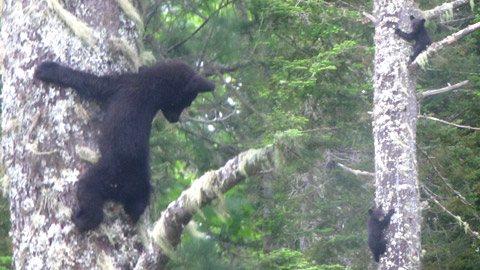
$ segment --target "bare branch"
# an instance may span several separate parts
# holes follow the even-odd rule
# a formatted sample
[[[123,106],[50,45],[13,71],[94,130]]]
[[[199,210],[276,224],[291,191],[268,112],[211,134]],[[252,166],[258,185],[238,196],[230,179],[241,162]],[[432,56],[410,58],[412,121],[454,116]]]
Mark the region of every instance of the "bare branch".
[[[467,35],[471,33],[480,28],[480,22],[471,25],[437,42],[433,43],[428,47],[426,51],[422,52],[415,60],[412,64],[412,66],[418,66],[419,59],[429,59],[435,56],[438,52],[442,50],[446,47],[452,44]]]
[[[435,172],[443,182],[452,192],[456,194],[456,195],[460,200],[460,201],[466,205],[467,205],[472,208],[474,208],[474,206],[470,203],[467,200],[461,193],[454,189],[452,185],[448,182],[448,179],[443,176],[442,175],[438,170],[431,159],[429,155],[422,149],[417,145],[417,149],[426,157],[427,161],[428,161]]]
[[[145,250],[140,257],[134,270],[153,269],[164,269],[169,259],[165,252],[172,252],[179,243],[183,230],[196,212],[238,184],[248,176],[260,174],[264,166],[270,166],[273,162],[274,146],[271,145],[260,149],[254,149],[243,152],[228,161],[224,166],[217,170],[208,172],[193,182],[190,188],[184,191],[176,201],[171,202],[160,218],[155,224],[150,234],[149,239],[151,243],[145,247]]]
[[[480,240],[480,234],[477,232],[472,230],[469,224],[461,219],[461,217],[455,215],[451,212],[436,199],[434,195],[435,195],[429,188],[424,185],[420,185],[424,191],[426,195],[427,194],[431,200],[435,202],[439,207],[443,209],[444,213],[445,212],[454,218],[459,224],[459,225],[463,227],[465,231],[465,233],[469,233],[476,238]]]
[[[374,177],[375,175],[374,173],[362,171],[353,169],[346,166],[340,163],[337,163],[339,166],[340,167],[345,170],[358,176],[367,176]]]
[[[423,14],[424,18],[429,19],[435,18],[440,16],[446,13],[446,12],[450,12],[453,9],[466,4],[470,3],[470,0],[457,0],[447,3],[445,3],[441,5],[429,10],[423,11]]]
[[[235,88],[229,83],[225,80],[221,74],[217,74],[220,79],[221,79],[223,83],[227,88],[231,90],[230,93],[232,93],[245,107],[249,109],[257,116],[261,117],[264,122],[265,122],[267,118],[266,117],[264,114],[255,109],[253,105],[251,105],[249,101],[241,96]]]
[[[372,15],[363,11],[362,10],[362,15],[368,19],[374,24],[378,23],[377,22],[376,18]]]
[[[178,128],[185,132],[197,137],[213,145],[217,144],[219,148],[229,152],[230,153],[235,155],[236,154],[239,152],[238,148],[234,145],[229,145],[218,142],[208,137],[194,131],[188,128],[187,128],[183,125],[182,125]]]
[[[357,11],[361,12],[363,16],[370,20],[373,24],[376,24],[376,18],[372,15],[366,12],[361,8],[355,6],[344,1],[340,0],[336,0],[336,2],[338,2],[342,4],[350,7]]]
[[[420,115],[417,117],[421,118],[436,121],[444,124],[453,126],[459,128],[463,128],[465,129],[476,130],[476,131],[480,130],[480,128],[467,126],[463,125],[456,124],[439,119],[434,117],[424,115]]]
[[[248,59],[247,61],[243,60],[238,62],[226,65],[221,64],[217,63],[210,63],[206,65],[202,73],[202,75],[209,77],[210,76],[217,74],[221,74],[233,72],[252,64],[252,60]]]
[[[417,96],[419,99],[424,98],[427,96],[438,94],[453,90],[460,88],[468,84],[468,82],[470,81],[466,80],[459,83],[442,88],[433,90],[426,91],[422,93],[419,93]]]
[[[235,114],[237,110],[236,106],[232,111],[232,112],[227,115],[223,117],[215,117],[215,118],[211,120],[207,119],[200,119],[189,117],[187,116],[181,118],[183,118],[182,120],[188,121],[197,122],[205,124],[210,124],[218,122],[222,122],[226,120]]]
[[[220,10],[227,6],[232,2],[228,1],[226,3],[222,5],[209,16],[198,28],[187,37],[181,41],[167,49],[167,54],[177,48],[181,46],[190,39],[198,33],[210,20],[212,18],[218,14]]]

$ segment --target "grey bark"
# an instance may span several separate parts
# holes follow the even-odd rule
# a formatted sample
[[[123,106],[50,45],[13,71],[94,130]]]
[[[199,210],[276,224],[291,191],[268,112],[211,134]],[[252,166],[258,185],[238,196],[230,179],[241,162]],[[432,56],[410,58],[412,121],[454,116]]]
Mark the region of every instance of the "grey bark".
[[[243,152],[226,162],[224,166],[214,171],[207,172],[202,176],[194,181],[189,189],[182,192],[178,199],[170,203],[165,211],[163,211],[161,217],[149,231],[144,251],[140,257],[134,270],[155,269],[161,270],[164,269],[169,259],[169,255],[176,247],[180,242],[182,233],[185,227],[197,211],[235,186],[247,177],[258,174],[265,170],[270,170],[270,167],[274,166],[275,160],[281,160],[274,146],[270,145],[260,149],[253,149]]]
[[[456,0],[425,12],[418,10],[418,2],[413,0],[391,1],[384,1],[374,0],[375,29],[375,58],[373,128],[375,155],[375,170],[376,202],[377,206],[383,206],[384,211],[394,208],[396,212],[387,231],[387,250],[380,262],[379,269],[421,269],[421,211],[419,197],[418,173],[416,158],[416,131],[418,116],[418,105],[416,89],[417,58],[414,63],[409,63],[410,45],[396,36],[394,32],[397,25],[402,29],[409,29],[410,25],[409,15],[432,18],[461,5],[468,4],[469,0]],[[477,23],[466,28],[441,41],[432,44],[425,54],[429,57],[453,42],[479,28],[480,24]]]
[[[65,1],[65,8],[77,18],[67,18],[56,0],[37,1],[29,0],[16,1],[6,0],[5,4],[1,34],[8,56],[4,62],[2,113],[2,144],[9,183],[8,191],[11,205],[11,213],[14,269],[164,269],[174,248],[179,244],[182,231],[196,211],[234,186],[247,176],[261,171],[263,164],[272,162],[273,146],[244,152],[233,158],[217,171],[209,172],[200,178],[162,213],[161,217],[152,227],[145,214],[137,227],[133,227],[119,204],[109,203],[104,207],[105,219],[99,229],[80,235],[69,218],[75,205],[74,185],[78,178],[90,165],[83,153],[90,153],[97,148],[96,142],[102,113],[98,105],[80,100],[71,89],[64,89],[33,80],[34,68],[43,61],[53,60],[69,66],[99,74],[126,71],[128,66],[136,69],[136,47],[137,33],[135,24],[125,17],[115,0]],[[120,49],[118,44],[131,47]],[[82,21],[89,23],[82,26]]]
[[[420,269],[420,255],[421,247],[420,236],[421,214],[419,204],[418,175],[416,159],[416,132],[418,108],[416,97],[416,75],[408,70],[408,61],[410,52],[406,49],[408,45],[393,34],[397,24],[403,29],[408,29],[409,25],[408,15],[412,14],[416,15],[417,2],[410,0],[402,1],[374,1],[374,14],[376,18],[375,37],[375,58],[373,128],[375,153],[375,170],[376,202],[377,206],[383,206],[384,211],[394,208],[396,212],[393,216],[386,237],[388,243],[386,252],[380,262],[379,269]],[[408,6],[411,10],[403,8]]]
[[[122,210],[115,204],[107,204],[105,221],[99,229],[83,235],[78,234],[70,219],[71,209],[75,206],[74,185],[79,175],[89,167],[89,163],[81,158],[76,150],[85,147],[96,150],[96,140],[101,113],[97,104],[80,100],[73,91],[41,83],[33,79],[34,68],[42,61],[53,60],[69,66],[99,74],[126,71],[129,61],[112,47],[111,40],[121,39],[134,48],[137,37],[135,24],[126,18],[115,0],[90,0],[82,1],[66,0],[63,7],[88,26],[93,31],[84,33],[92,39],[87,39],[79,32],[72,30],[83,30],[77,21],[71,21],[69,26],[58,10],[59,1],[5,0],[2,19],[1,36],[7,55],[3,62],[2,139],[3,155],[9,181],[8,189],[11,212],[14,269],[98,269],[111,266],[117,269],[131,269],[140,252],[141,242]]]

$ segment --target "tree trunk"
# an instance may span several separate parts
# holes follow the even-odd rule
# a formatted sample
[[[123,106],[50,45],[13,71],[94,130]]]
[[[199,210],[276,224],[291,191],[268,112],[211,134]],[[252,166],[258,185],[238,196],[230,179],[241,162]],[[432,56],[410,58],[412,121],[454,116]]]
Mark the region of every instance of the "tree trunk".
[[[411,0],[393,1],[376,1],[374,3],[374,15],[376,19],[375,36],[375,61],[373,127],[375,154],[376,205],[382,206],[385,213],[393,207],[396,211],[387,230],[387,250],[380,262],[380,269],[420,269],[421,241],[420,237],[421,221],[421,214],[419,202],[418,177],[416,158],[416,133],[418,106],[416,98],[416,72],[409,68],[410,45],[403,41],[394,34],[397,25],[403,29],[409,29],[410,25],[409,14],[416,15],[417,2]]]
[[[127,18],[115,0],[86,0],[82,1],[64,0],[64,7],[56,0],[39,1],[33,0],[5,0],[1,34],[7,56],[4,61],[2,104],[2,144],[9,182],[9,192],[12,228],[14,269],[132,269],[138,257],[142,246],[139,237],[118,205],[110,203],[105,207],[106,217],[100,228],[82,235],[78,233],[70,218],[72,210],[76,203],[74,185],[79,175],[89,167],[88,159],[81,150],[90,149],[95,150],[101,115],[98,105],[80,100],[72,90],[47,85],[33,79],[33,73],[36,66],[43,61],[52,60],[76,68],[99,74],[126,71],[132,60],[125,57],[115,45],[121,43],[124,48],[132,47],[131,51],[136,52],[135,41],[138,37],[135,24]]]

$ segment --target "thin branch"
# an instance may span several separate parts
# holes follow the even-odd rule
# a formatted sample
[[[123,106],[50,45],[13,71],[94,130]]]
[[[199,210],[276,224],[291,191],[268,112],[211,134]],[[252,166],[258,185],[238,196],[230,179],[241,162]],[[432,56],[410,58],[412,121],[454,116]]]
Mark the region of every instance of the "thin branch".
[[[286,37],[278,33],[275,33],[274,31],[274,35],[291,47],[295,50],[302,53],[307,57],[313,57],[314,55],[314,54],[300,47],[293,41],[293,37],[289,36],[291,35],[286,35],[289,37]],[[290,37],[291,39],[287,38]]]
[[[422,60],[418,60],[423,58],[423,61],[427,60],[433,57],[440,51],[467,35],[471,33],[480,28],[480,22],[471,25],[441,40],[430,45],[427,50],[423,52],[416,58],[412,64],[413,67],[417,67]]]
[[[221,197],[226,192],[238,184],[247,177],[252,175],[256,175],[262,172],[264,166],[269,166],[273,165],[274,146],[271,145],[260,149],[254,149],[243,152],[231,159],[222,167],[215,171],[208,172],[193,182],[190,188],[182,192],[178,199],[170,203],[165,211],[162,212],[160,219],[156,222],[149,235],[150,244],[146,245],[145,249],[138,260],[134,270],[155,269],[164,269],[169,259],[166,253],[173,251],[180,242],[183,230],[192,218],[195,213],[215,199]]]
[[[375,175],[375,173],[368,172],[364,171],[356,170],[348,167],[342,164],[337,162],[338,166],[345,170],[358,176],[367,176],[374,177]]]
[[[318,128],[305,130],[299,131],[302,133],[314,133],[319,132],[330,131],[339,129],[339,127],[325,127],[321,128]]]
[[[463,5],[470,3],[470,0],[457,0],[447,3],[445,3],[441,5],[429,10],[423,11],[423,14],[424,18],[429,19],[435,18],[440,16],[446,13],[446,12],[450,12],[451,10]]]
[[[209,30],[207,35],[204,35],[203,40],[204,40],[203,44],[203,48],[201,50],[200,56],[198,59],[197,64],[196,71],[199,71],[202,66],[204,65],[204,61],[206,54],[207,50],[210,46],[209,45],[213,35],[215,28],[213,27],[212,26]],[[220,2],[220,6],[222,6],[224,2],[223,0]],[[196,12],[196,13],[201,14],[200,12]],[[227,4],[228,2],[228,0],[227,0]]]
[[[228,1],[226,3],[222,5],[209,16],[198,28],[187,37],[183,40],[174,45],[167,49],[166,55],[167,54],[173,50],[181,46],[198,33],[212,18],[218,14],[220,10],[227,6],[232,2]]]
[[[357,11],[361,12],[363,16],[370,20],[373,24],[376,24],[376,19],[373,15],[366,12],[361,8],[355,6],[344,1],[340,0],[336,0],[336,2],[338,2],[342,4],[350,7]]]
[[[149,25],[152,18],[156,15],[157,11],[162,5],[162,3],[157,3],[152,7],[154,8],[150,7],[149,10],[145,16],[146,18],[143,31],[145,33]]]
[[[223,78],[222,74],[217,73],[219,79],[220,78],[225,86],[230,90],[231,90],[230,93],[232,93],[245,107],[249,109],[257,116],[261,117],[264,122],[265,122],[267,118],[266,117],[265,115],[257,110],[251,105],[249,101],[242,97],[234,87]]]
[[[438,94],[453,90],[460,88],[468,84],[468,82],[470,81],[466,80],[459,83],[442,88],[433,90],[426,91],[418,94],[418,98],[424,98],[427,96]]]
[[[376,18],[372,15],[364,11],[362,11],[362,15],[368,19],[375,25],[377,24],[377,22]]]
[[[205,124],[210,124],[218,122],[222,122],[233,116],[237,111],[236,105],[235,107],[231,113],[223,117],[215,117],[215,118],[211,120],[205,119],[200,119],[188,117],[189,116],[181,117],[183,118],[182,120],[197,122]]]
[[[461,202],[468,206],[472,208],[474,208],[474,206],[468,202],[464,196],[459,192],[452,187],[452,186],[448,181],[448,179],[443,176],[442,175],[436,167],[428,154],[422,149],[417,145],[417,149],[426,157],[427,161],[428,161],[435,172],[447,187],[449,189],[459,198]]]
[[[239,150],[236,146],[232,145],[228,145],[220,143],[208,137],[194,131],[186,128],[182,126],[180,126],[179,129],[184,131],[185,132],[197,137],[213,145],[217,144],[219,148],[227,151],[232,154],[236,154],[240,151]]]
[[[472,230],[467,222],[463,221],[460,216],[455,215],[451,212],[436,199],[433,192],[424,185],[420,185],[424,191],[426,195],[427,194],[431,200],[435,202],[439,207],[443,209],[444,213],[445,212],[454,218],[459,224],[459,225],[463,227],[465,231],[465,233],[469,233],[476,238],[480,240],[480,234],[477,232]]]
[[[475,130],[477,131],[480,130],[480,128],[468,126],[456,124],[439,119],[434,117],[423,115],[418,115],[419,118],[421,118],[436,121],[444,124],[453,126],[458,128],[462,128],[466,129]]]
[[[211,76],[217,74],[221,74],[233,72],[237,70],[245,67],[252,64],[252,60],[248,59],[244,60],[242,60],[238,62],[227,65],[223,65],[218,63],[210,63],[206,65],[201,75],[208,76],[206,77]]]

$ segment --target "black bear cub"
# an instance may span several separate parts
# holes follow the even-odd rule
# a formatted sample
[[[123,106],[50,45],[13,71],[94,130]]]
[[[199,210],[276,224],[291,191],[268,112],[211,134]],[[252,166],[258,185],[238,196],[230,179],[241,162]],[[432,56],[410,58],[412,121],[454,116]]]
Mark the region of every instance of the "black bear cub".
[[[429,46],[432,42],[428,33],[425,28],[424,23],[425,25],[425,19],[417,18],[410,16],[410,18],[412,25],[412,33],[406,33],[397,28],[394,32],[398,35],[409,42],[415,40],[414,51],[412,57],[411,55],[409,60],[414,61],[417,56]]]
[[[98,76],[66,67],[53,62],[44,62],[37,67],[34,74],[35,78],[64,87],[72,87],[82,98],[104,102],[106,110],[101,128],[101,133],[98,144],[101,156],[98,162],[83,174],[77,183],[76,192],[79,207],[73,211],[72,220],[81,233],[96,228],[103,220],[103,206],[105,201],[110,200],[122,203],[125,211],[135,224],[148,205],[151,191],[150,178],[149,151],[149,138],[151,127],[151,123],[157,112],[161,110],[168,121],[172,123],[177,122],[183,109],[191,105],[198,93],[212,91],[215,86],[211,81],[198,74],[183,62],[173,61],[159,64],[155,66],[141,68],[139,73],[130,73],[115,75]]]
[[[379,263],[380,255],[385,254],[386,248],[386,241],[384,238],[384,231],[390,223],[391,218],[394,213],[394,209],[391,209],[385,216],[383,211],[380,206],[380,208],[376,208],[368,210],[370,217],[368,223],[368,244],[373,254],[374,260]]]

